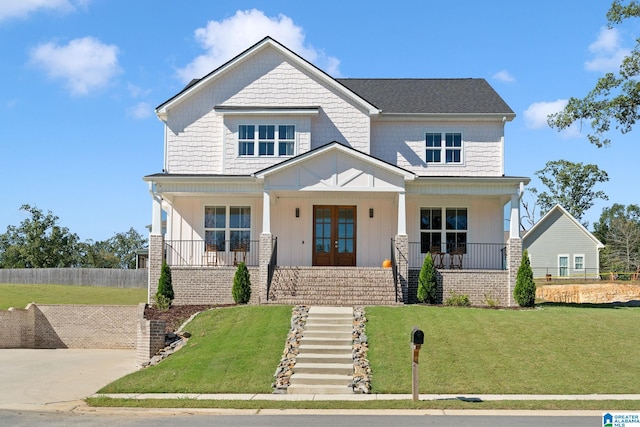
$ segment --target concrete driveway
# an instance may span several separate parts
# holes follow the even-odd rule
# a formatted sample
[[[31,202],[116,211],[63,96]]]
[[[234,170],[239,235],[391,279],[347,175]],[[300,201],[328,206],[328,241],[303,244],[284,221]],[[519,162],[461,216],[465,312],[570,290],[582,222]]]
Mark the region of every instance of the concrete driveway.
[[[67,349],[0,349],[0,409],[41,410],[69,410],[81,404],[81,400],[93,394],[103,386],[127,374],[137,370],[135,350]]]

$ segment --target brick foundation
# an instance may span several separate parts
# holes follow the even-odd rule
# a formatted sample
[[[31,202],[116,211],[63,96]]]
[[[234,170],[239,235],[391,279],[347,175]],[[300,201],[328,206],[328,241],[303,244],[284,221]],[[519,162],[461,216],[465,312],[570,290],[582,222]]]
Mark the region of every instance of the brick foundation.
[[[509,306],[509,297],[507,290],[509,272],[504,270],[437,270],[437,303],[443,303],[454,292],[461,294],[468,295],[472,305],[487,305],[489,299],[495,301],[498,305],[505,306]],[[418,281],[420,269],[409,269],[408,303],[417,303],[417,293]]]
[[[174,292],[173,305],[228,304],[234,304],[231,290],[233,284],[233,280],[237,267],[183,267],[175,266],[171,267],[172,285]],[[252,288],[250,304],[258,304],[260,293],[260,271],[258,267],[248,267]]]

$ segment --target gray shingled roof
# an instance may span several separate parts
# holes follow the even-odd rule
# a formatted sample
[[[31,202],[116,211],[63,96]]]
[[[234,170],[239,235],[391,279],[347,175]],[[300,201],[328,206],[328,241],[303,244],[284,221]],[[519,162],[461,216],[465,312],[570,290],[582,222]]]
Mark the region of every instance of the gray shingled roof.
[[[490,85],[483,79],[474,78],[454,79],[361,79],[341,78],[336,80],[385,113],[416,114],[515,114],[512,110]]]

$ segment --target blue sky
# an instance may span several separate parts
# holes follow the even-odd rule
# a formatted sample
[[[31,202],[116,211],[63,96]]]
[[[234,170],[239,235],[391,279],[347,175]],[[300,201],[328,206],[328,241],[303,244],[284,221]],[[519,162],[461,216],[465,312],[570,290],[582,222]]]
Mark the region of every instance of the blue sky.
[[[516,112],[517,118],[506,126],[506,174],[531,177],[551,159],[595,164],[609,173],[610,181],[598,186],[611,200],[597,203],[583,218],[592,223],[598,219],[603,208],[615,203],[638,203],[635,172],[640,165],[640,151],[632,133],[623,137],[614,133],[611,147],[598,149],[587,142],[585,129],[574,128],[561,134],[546,127],[545,116],[561,108],[570,96],[584,96],[604,72],[616,70],[622,56],[632,49],[640,29],[635,21],[607,32],[605,15],[611,3],[603,0],[588,2],[573,0],[545,0],[517,3],[503,0],[442,2],[430,1],[400,1],[378,5],[362,1],[266,1],[34,0],[0,1],[0,173],[1,190],[0,233],[26,218],[19,208],[25,202],[60,216],[60,223],[84,239],[102,240],[133,227],[142,233],[151,220],[151,199],[141,176],[162,171],[163,128],[153,109],[179,91],[190,78],[200,77],[269,34],[335,77],[390,78],[484,77]],[[534,178],[529,186],[544,187]]]

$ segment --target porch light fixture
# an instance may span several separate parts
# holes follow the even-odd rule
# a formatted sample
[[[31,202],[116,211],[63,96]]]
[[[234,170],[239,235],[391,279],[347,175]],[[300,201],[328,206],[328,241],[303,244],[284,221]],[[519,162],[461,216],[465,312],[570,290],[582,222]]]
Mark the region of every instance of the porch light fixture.
[[[298,218],[300,217],[300,210],[297,206],[295,209],[295,217]]]
[[[369,218],[373,218],[374,216],[374,210],[373,208],[369,208]]]

